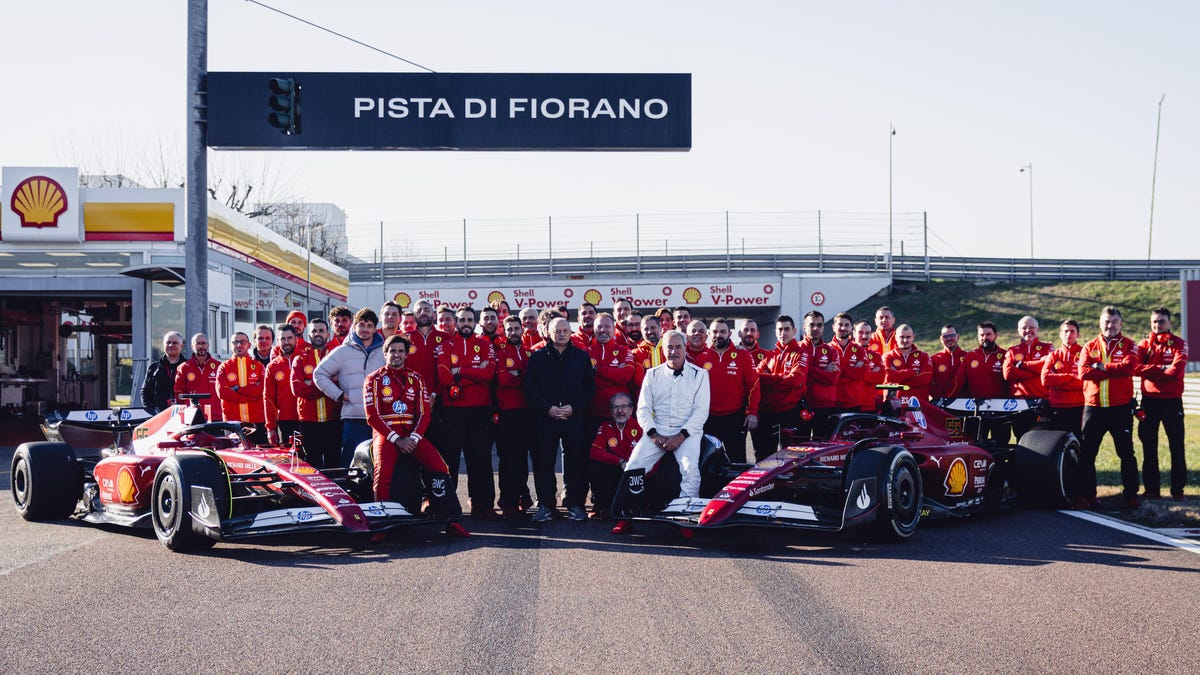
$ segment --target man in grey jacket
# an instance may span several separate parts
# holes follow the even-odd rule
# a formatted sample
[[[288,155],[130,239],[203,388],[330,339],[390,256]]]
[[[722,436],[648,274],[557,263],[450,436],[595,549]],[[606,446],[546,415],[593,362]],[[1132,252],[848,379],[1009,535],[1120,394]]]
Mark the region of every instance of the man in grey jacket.
[[[354,317],[351,331],[345,342],[322,359],[313,374],[314,383],[328,397],[341,402],[342,433],[341,466],[348,467],[352,459],[354,451],[358,444],[371,438],[372,432],[366,420],[366,413],[363,403],[363,383],[367,375],[384,366],[384,357],[382,348],[383,340],[374,330],[378,322],[377,314],[369,308],[362,308]]]

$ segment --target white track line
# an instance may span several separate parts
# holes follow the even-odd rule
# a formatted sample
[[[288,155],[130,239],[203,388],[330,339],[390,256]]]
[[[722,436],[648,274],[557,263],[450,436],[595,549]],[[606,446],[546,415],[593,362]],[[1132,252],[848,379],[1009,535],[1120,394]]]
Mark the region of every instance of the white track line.
[[[1105,516],[1085,511],[1060,510],[1059,513],[1074,517],[1151,540],[1160,543],[1176,547],[1200,555],[1200,544],[1186,540],[1167,536],[1143,527]]]

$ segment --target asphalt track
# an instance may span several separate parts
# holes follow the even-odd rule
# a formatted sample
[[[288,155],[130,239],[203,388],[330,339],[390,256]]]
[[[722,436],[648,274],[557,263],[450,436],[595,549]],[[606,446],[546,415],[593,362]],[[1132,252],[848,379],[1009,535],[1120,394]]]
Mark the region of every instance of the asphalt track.
[[[0,638],[0,673],[132,670],[142,672],[969,672],[1196,672],[1200,666],[1194,622],[1200,614],[1200,556],[1057,513],[1014,511],[954,522],[925,523],[914,540],[900,544],[868,544],[851,535],[828,536],[776,531],[720,531],[683,541],[667,526],[641,525],[633,536],[615,537],[604,524],[556,521],[547,525],[465,522],[476,536],[458,541],[429,528],[409,530],[380,545],[333,535],[218,546],[203,555],[171,554],[150,535],[69,522],[27,523],[16,515],[6,494],[0,501],[0,605],[6,622]],[[10,448],[0,451],[0,483],[7,492]]]

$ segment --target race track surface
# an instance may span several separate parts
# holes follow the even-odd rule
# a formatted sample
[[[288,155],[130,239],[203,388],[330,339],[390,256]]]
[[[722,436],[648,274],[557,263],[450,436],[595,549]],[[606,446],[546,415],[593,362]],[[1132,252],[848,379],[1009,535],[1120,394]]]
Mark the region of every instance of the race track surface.
[[[1193,620],[1200,608],[1200,556],[1052,512],[1011,511],[957,522],[925,523],[914,540],[899,544],[865,543],[853,535],[817,536],[775,530],[706,532],[684,541],[669,526],[640,524],[633,536],[612,536],[606,523],[556,521],[547,525],[463,522],[476,536],[458,541],[428,527],[400,532],[383,544],[330,535],[218,546],[199,556],[170,553],[150,533],[98,528],[76,522],[28,523],[16,516],[7,493],[10,448],[0,454],[0,602],[7,624],[0,639],[0,673],[129,670],[149,672],[720,672],[1031,672],[1194,671],[1199,663]]]

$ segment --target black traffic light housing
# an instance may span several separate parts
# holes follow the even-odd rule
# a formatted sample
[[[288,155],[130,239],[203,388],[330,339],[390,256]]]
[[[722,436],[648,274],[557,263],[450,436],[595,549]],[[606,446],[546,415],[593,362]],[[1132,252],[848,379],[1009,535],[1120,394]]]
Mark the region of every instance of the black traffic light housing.
[[[268,115],[268,122],[283,134],[288,135],[295,135],[300,133],[300,102],[301,86],[292,78],[271,78],[268,84],[271,94],[268,100],[268,105],[271,111]]]

